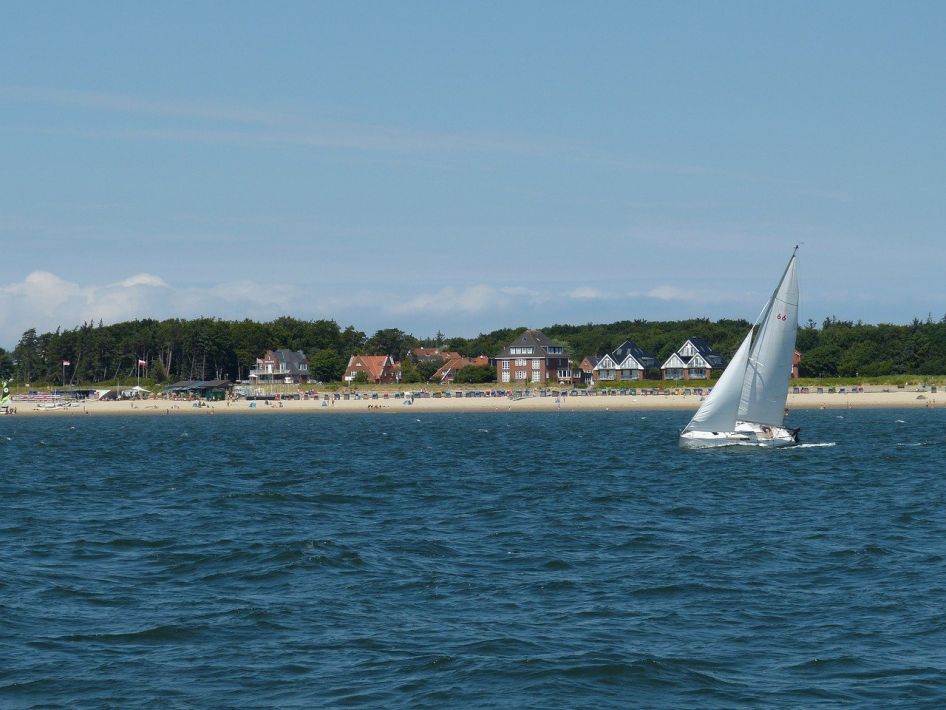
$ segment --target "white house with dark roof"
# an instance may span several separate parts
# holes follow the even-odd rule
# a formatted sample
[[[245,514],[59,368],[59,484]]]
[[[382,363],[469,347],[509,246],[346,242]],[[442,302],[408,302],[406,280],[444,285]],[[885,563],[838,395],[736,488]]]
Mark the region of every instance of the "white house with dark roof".
[[[571,382],[572,373],[564,347],[560,344],[551,340],[539,330],[527,330],[500,352],[495,359],[497,371],[497,382],[509,384],[542,383],[548,381]]]
[[[647,355],[643,350],[630,340],[626,340],[612,352],[597,359],[592,371],[594,382],[623,381],[638,381],[646,378],[647,370],[655,366],[656,360],[653,356]]]
[[[308,362],[307,358],[301,350],[295,351],[283,349],[272,351],[267,351],[264,357],[256,359],[256,367],[250,370],[249,379],[259,381],[278,381],[288,384],[296,384],[308,382],[309,377]]]
[[[723,369],[725,365],[725,360],[713,350],[708,341],[702,338],[690,338],[667,359],[661,366],[663,380],[711,379],[714,371]]]

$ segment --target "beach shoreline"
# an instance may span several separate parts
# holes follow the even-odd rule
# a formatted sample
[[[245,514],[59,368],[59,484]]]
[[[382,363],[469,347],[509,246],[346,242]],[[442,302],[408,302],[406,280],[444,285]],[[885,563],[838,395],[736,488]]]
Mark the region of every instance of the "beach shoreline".
[[[65,407],[52,408],[33,402],[12,402],[16,416],[133,416],[258,415],[304,413],[313,415],[339,413],[499,412],[664,411],[684,410],[695,411],[705,398],[694,394],[638,395],[586,396],[537,396],[520,398],[494,397],[416,398],[412,400],[400,398],[323,399],[244,400],[208,402],[156,399],[120,401],[84,401]],[[788,410],[946,408],[946,394],[938,398],[936,393],[913,390],[789,394],[787,405]]]

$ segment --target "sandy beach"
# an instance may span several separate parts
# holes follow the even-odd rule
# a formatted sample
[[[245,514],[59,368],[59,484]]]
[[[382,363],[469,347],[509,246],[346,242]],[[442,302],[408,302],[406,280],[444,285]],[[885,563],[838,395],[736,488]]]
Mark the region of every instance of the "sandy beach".
[[[130,401],[87,401],[67,407],[51,408],[32,402],[13,402],[17,416],[105,416],[112,415],[135,416],[197,416],[238,414],[261,416],[289,413],[325,414],[362,412],[367,414],[425,412],[491,412],[673,410],[696,410],[703,398],[697,395],[672,394],[662,395],[535,396],[515,399],[505,397],[415,398],[410,402],[392,395],[387,398],[323,400],[317,399],[261,401],[201,402],[199,407],[195,402],[159,399]],[[919,408],[946,408],[946,393],[939,394],[915,388],[878,391],[789,394],[787,408],[792,409]]]

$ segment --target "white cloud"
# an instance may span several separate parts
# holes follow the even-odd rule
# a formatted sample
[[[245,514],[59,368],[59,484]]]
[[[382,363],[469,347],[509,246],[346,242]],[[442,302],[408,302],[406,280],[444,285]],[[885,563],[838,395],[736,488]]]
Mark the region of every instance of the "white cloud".
[[[515,298],[521,303],[526,303],[530,305],[537,305],[546,303],[553,298],[549,293],[525,287],[504,287],[500,289],[501,293]]]
[[[745,297],[744,293],[723,292],[715,289],[698,289],[686,288],[670,285],[661,285],[646,291],[646,297],[662,301],[672,301],[701,304],[710,303],[734,303]]]
[[[104,285],[85,285],[66,280],[50,272],[34,271],[21,282],[0,285],[0,347],[12,348],[27,329],[34,328],[39,332],[52,332],[58,328],[71,329],[85,322],[103,322],[107,324],[143,318],[156,318],[209,316],[238,318],[247,317],[266,319],[303,310],[307,303],[298,288],[281,284],[261,284],[250,281],[236,281],[200,287],[171,287],[159,276],[141,273]]]
[[[168,287],[164,280],[157,276],[145,273],[141,273],[123,280],[116,285],[126,288],[131,288],[137,286]]]
[[[607,295],[599,289],[587,286],[581,286],[574,289],[568,293],[569,298],[577,300],[599,300],[607,298]]]
[[[478,314],[494,309],[502,309],[509,305],[517,294],[485,285],[476,285],[463,289],[445,288],[433,293],[418,294],[398,301],[389,301],[385,310],[391,313],[400,314],[424,312],[441,314],[458,311],[468,314]]]
[[[547,148],[523,139],[510,139],[459,133],[419,131],[390,126],[351,123],[343,124],[314,120],[306,115],[264,107],[152,97],[98,91],[0,85],[0,99],[26,104],[37,104],[153,119],[171,118],[188,121],[193,125],[168,127],[131,126],[120,129],[106,127],[94,130],[61,129],[61,133],[95,139],[110,138],[142,139],[247,145],[279,144],[312,148],[345,149],[371,151],[435,151],[439,152],[494,151],[517,153],[544,153]]]
[[[650,289],[647,293],[648,297],[660,300],[669,301],[676,301],[680,300],[685,301],[698,300],[695,292],[677,287],[668,285],[663,285]]]
[[[116,93],[97,91],[17,86],[0,86],[0,97],[12,101],[81,108],[98,111],[203,119],[250,124],[268,124],[279,123],[285,118],[282,113],[245,106],[180,100],[163,98],[156,99]]]

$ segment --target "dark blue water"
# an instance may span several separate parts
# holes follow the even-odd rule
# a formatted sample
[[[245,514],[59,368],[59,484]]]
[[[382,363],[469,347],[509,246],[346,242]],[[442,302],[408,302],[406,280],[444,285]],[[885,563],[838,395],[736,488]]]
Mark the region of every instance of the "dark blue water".
[[[946,410],[792,412],[809,446],[785,450],[680,451],[675,438],[688,413],[513,413],[220,416],[0,418],[0,707],[468,707],[487,708],[945,706],[946,691]]]

